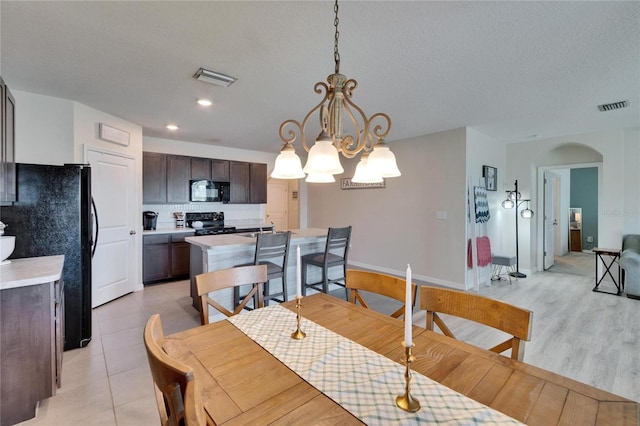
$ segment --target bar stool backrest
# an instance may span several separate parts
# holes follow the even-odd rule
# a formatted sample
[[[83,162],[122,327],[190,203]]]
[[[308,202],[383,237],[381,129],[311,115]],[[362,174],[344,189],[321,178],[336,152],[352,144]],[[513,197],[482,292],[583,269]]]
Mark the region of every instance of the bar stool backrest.
[[[346,261],[349,250],[352,226],[340,228],[329,228],[325,251],[325,255],[324,259],[326,264],[329,259],[328,253],[332,253],[342,258]]]

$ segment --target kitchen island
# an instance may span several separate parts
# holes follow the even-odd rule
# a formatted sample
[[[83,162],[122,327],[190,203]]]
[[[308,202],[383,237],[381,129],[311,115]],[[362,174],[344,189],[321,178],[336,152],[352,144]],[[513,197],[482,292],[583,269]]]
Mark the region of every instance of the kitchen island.
[[[221,234],[217,235],[186,237],[185,241],[191,244],[190,263],[191,293],[194,307],[199,308],[198,298],[195,289],[195,276],[201,273],[233,267],[242,264],[254,262],[256,239],[255,234]],[[301,255],[324,251],[328,229],[312,228],[292,230],[288,261],[287,276],[287,292],[290,299],[295,295],[296,271],[296,247],[300,247]],[[230,288],[215,293],[214,299],[227,308],[232,310],[233,300],[233,292]],[[310,269],[310,280],[319,280],[319,270],[315,276]],[[275,289],[279,285],[276,280]],[[221,319],[219,318],[212,317],[212,320]]]

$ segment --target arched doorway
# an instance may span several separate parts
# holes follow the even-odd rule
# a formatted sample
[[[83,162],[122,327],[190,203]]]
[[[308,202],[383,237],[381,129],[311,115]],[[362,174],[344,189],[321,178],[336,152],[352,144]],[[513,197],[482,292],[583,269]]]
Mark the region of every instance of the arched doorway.
[[[565,143],[554,148],[539,158],[538,177],[538,197],[541,214],[538,218],[538,260],[539,270],[586,275],[592,273],[591,255],[584,254],[597,245],[602,184],[602,171],[603,157],[601,153],[585,145],[574,143]]]

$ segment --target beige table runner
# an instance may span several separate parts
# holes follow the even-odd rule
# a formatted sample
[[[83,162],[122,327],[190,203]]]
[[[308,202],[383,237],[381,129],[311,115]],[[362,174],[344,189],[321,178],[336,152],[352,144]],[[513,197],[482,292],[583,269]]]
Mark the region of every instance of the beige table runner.
[[[405,367],[317,324],[303,318],[301,328],[308,334],[304,340],[294,340],[290,336],[295,329],[295,314],[286,308],[274,305],[232,317],[227,320],[309,383],[367,424],[417,424],[432,423],[452,425],[493,424],[520,424],[518,421],[452,390],[423,375],[413,372],[411,385],[412,395],[419,400],[422,408],[416,413],[408,413],[396,407],[395,397],[403,393],[405,384],[404,375]]]

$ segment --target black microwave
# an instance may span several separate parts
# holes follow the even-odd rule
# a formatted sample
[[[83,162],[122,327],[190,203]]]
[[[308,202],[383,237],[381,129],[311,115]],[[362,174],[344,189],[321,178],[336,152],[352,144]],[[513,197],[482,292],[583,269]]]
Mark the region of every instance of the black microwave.
[[[195,202],[229,202],[230,187],[228,182],[217,182],[209,180],[190,180],[190,201]]]

